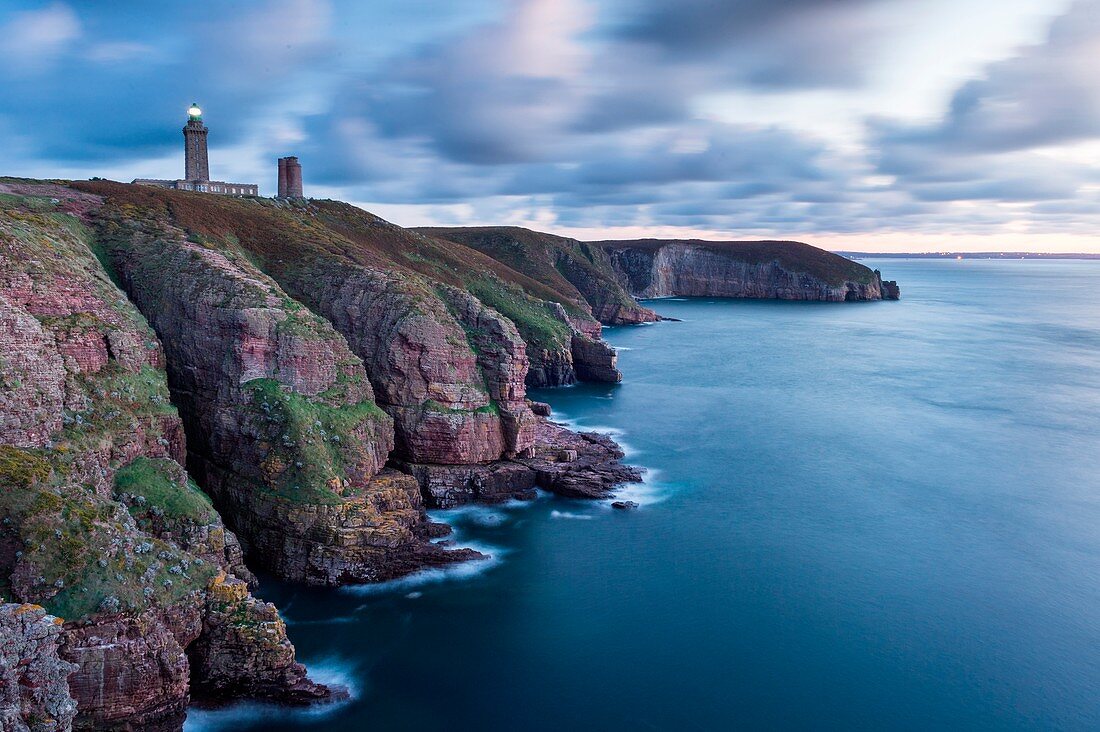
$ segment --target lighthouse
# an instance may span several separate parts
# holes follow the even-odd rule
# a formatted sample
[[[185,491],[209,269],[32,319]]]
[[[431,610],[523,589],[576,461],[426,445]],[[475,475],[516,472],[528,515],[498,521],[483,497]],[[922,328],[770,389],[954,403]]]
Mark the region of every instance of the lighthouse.
[[[245,196],[258,196],[258,184],[236,183],[210,180],[207,141],[208,129],[203,122],[201,108],[194,102],[187,110],[188,119],[183,129],[185,144],[185,178],[176,180],[152,179],[139,178],[131,181],[135,184],[226,195]]]
[[[209,170],[207,140],[208,130],[202,120],[202,109],[194,102],[188,110],[188,119],[183,130],[185,141],[185,180],[196,182],[204,182],[209,181]]]

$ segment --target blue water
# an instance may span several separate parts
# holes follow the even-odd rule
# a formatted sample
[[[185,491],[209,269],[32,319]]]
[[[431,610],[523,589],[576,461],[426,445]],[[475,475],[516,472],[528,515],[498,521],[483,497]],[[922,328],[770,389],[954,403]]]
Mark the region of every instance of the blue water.
[[[870,261],[903,286],[901,302],[832,304],[660,299],[652,307],[683,322],[607,330],[626,378],[621,386],[586,385],[534,394],[581,427],[613,430],[630,451],[630,460],[651,469],[647,484],[630,490],[643,507],[632,512],[545,496],[532,503],[449,512],[461,538],[494,555],[493,561],[367,590],[318,591],[265,582],[261,594],[282,607],[301,658],[322,675],[351,683],[357,696],[351,703],[307,714],[254,706],[191,715],[189,729],[577,730],[854,729],[1100,730],[1100,262]]]

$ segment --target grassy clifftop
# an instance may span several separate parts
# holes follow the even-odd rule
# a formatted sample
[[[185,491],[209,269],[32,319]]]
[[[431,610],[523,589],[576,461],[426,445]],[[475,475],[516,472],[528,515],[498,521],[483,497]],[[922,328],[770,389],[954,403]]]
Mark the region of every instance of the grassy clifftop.
[[[839,285],[847,281],[869,284],[874,278],[874,272],[865,266],[841,256],[802,242],[770,240],[752,241],[710,241],[695,239],[641,239],[637,240],[609,240],[590,242],[594,246],[609,252],[630,249],[653,253],[668,245],[681,245],[702,248],[737,261],[753,264],[765,264],[778,261],[785,270],[808,274],[830,285]]]
[[[458,227],[454,228],[421,228],[416,231],[473,248],[538,282],[553,291],[558,300],[589,312],[597,319],[606,324],[636,323],[656,320],[656,315],[636,302],[623,288],[617,279],[607,254],[601,249],[577,240],[518,227]]]
[[[127,215],[144,218],[153,212],[185,230],[193,241],[235,251],[257,263],[263,271],[286,270],[310,266],[319,257],[337,257],[360,265],[408,275],[412,281],[443,283],[464,289],[514,322],[528,344],[549,350],[569,347],[570,327],[555,316],[553,303],[560,303],[571,317],[590,320],[589,309],[575,292],[566,298],[557,289],[471,247],[399,227],[352,205],[330,200],[286,202],[269,199],[223,197],[100,181],[74,182],[73,188],[107,197]]]

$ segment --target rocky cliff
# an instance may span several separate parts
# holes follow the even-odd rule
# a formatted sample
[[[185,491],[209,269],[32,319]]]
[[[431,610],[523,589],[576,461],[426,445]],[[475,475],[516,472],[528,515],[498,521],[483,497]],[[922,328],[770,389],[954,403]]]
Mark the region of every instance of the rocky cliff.
[[[569,343],[561,342],[550,348],[543,347],[531,354],[532,367],[527,380],[530,386],[549,386],[569,384],[577,380],[588,381],[617,382],[622,378],[616,367],[614,351],[602,343],[599,324],[614,325],[635,324],[660,320],[656,313],[642,306],[622,287],[604,250],[576,240],[517,227],[465,227],[461,228],[422,228],[415,231],[472,248],[538,283],[543,297],[548,297],[556,304],[551,317],[569,327]],[[527,338],[529,346],[542,343],[538,338]]]
[[[635,241],[603,241],[592,243],[606,252],[621,283],[636,297],[678,296],[833,301],[899,299],[900,290],[895,282],[883,282],[879,273],[845,258],[803,243],[779,241],[737,242],[712,242],[696,240],[639,240]]]
[[[93,216],[100,250],[137,306],[146,315],[165,346],[169,383],[189,438],[188,466],[241,539],[252,560],[289,580],[326,584],[387,579],[415,563],[442,563],[470,558],[469,552],[449,553],[428,541],[430,531],[418,495],[387,476],[376,477],[394,446],[394,420],[378,406],[363,364],[330,323],[296,302],[238,248],[180,230],[164,198],[150,197],[117,200],[111,194]],[[140,215],[122,207],[135,206]]]
[[[548,407],[527,401],[526,386],[621,380],[614,351],[601,338],[601,323],[645,323],[658,318],[630,293],[857,299],[896,295],[896,288],[865,268],[802,245],[749,249],[693,244],[588,244],[520,229],[407,230],[340,202],[233,198],[93,181],[72,184],[2,179],[0,193],[0,599],[0,696],[0,721],[14,729],[178,730],[189,701],[253,698],[303,705],[340,694],[308,679],[276,608],[254,596],[253,566],[308,585],[380,581],[481,554],[434,541],[450,529],[427,519],[425,508],[532,496],[536,487],[574,498],[608,498],[619,484],[641,479],[612,440],[595,434],[578,434],[548,420]]]
[[[517,227],[458,227],[454,228],[421,228],[416,231],[471,247],[530,277],[556,293],[558,302],[568,303],[580,318],[588,316],[606,325],[622,325],[656,321],[660,319],[653,311],[638,304],[618,281],[609,256],[603,248],[568,238]]]
[[[60,732],[71,728],[77,706],[69,690],[67,678],[76,668],[59,656],[62,620],[46,613],[44,609],[35,604],[0,604],[0,728],[6,732]]]
[[[110,279],[90,248],[94,236],[80,219],[98,201],[61,186],[6,183],[0,195],[0,453],[0,597],[41,606],[58,617],[57,654],[71,665],[70,693],[76,704],[75,728],[177,729],[190,696],[189,646],[204,636],[211,644],[253,621],[247,610],[219,627],[204,627],[208,597],[215,577],[243,569],[238,543],[180,466],[186,451],[182,422],[169,397],[164,368],[165,354],[152,329]],[[282,698],[305,688],[322,698],[330,691],[309,681],[291,653],[287,664],[257,666],[255,695]],[[290,646],[279,627],[240,649],[243,668],[273,645]],[[24,713],[37,714],[35,705],[51,707],[54,720],[62,717],[57,695],[43,688],[42,695],[24,702]],[[43,674],[51,667],[52,639],[42,661]],[[215,684],[209,691],[218,696],[236,693]]]

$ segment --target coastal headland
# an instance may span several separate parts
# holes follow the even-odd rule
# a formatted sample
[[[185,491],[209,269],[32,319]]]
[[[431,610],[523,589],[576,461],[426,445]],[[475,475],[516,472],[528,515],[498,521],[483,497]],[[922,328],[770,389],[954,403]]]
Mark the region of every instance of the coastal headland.
[[[0,687],[0,717],[6,729],[178,729],[189,704],[250,698],[302,705],[340,698],[342,691],[311,680],[296,655],[277,607],[258,598],[254,568],[291,582],[320,586],[378,582],[484,556],[447,539],[449,527],[429,520],[427,509],[532,497],[538,489],[573,498],[610,499],[619,485],[642,479],[612,439],[555,424],[547,406],[527,399],[527,388],[622,380],[615,352],[601,337],[602,326],[655,322],[661,317],[635,299],[668,295],[837,301],[897,299],[898,286],[860,264],[799,242],[583,241],[512,227],[404,229],[351,205],[329,200],[222,196],[113,182],[0,179],[0,525],[0,638],[7,658]]]

